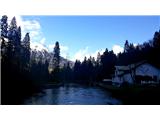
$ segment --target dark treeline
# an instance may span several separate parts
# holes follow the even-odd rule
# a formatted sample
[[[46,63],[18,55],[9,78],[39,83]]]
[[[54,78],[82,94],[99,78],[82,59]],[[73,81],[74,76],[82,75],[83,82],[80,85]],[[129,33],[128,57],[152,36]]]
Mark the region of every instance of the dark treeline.
[[[30,49],[30,37],[28,32],[22,40],[21,35],[21,27],[17,27],[16,18],[14,17],[11,21],[10,25],[8,25],[7,15],[3,15],[1,19],[1,61],[2,95],[2,104],[23,104],[24,99],[41,90],[45,85],[49,84],[53,84],[57,85],[71,83],[77,83],[87,85],[94,85],[95,83],[100,82],[104,79],[110,79],[114,73],[115,65],[125,65],[139,61],[146,60],[150,62],[160,68],[160,62],[159,64],[160,58],[160,31],[155,33],[152,40],[142,43],[144,44],[139,44],[135,46],[127,40],[125,41],[124,46],[124,51],[116,56],[112,50],[110,51],[106,48],[105,52],[101,56],[99,52],[96,58],[92,57],[88,58],[85,57],[83,61],[76,60],[73,67],[68,61],[65,65],[61,65],[60,49],[59,44],[60,43],[56,42],[54,47],[53,52],[50,53],[45,50],[39,51]]]
[[[106,50],[101,56],[99,52],[96,59],[96,61],[94,57],[90,57],[88,60],[85,56],[84,61],[80,62],[81,61],[76,60],[73,70],[74,79],[76,80],[75,82],[87,84],[91,85],[105,78],[111,78],[111,75],[114,71],[114,66],[116,63],[117,58],[115,54],[114,55],[113,51],[108,51],[108,49],[106,49]]]

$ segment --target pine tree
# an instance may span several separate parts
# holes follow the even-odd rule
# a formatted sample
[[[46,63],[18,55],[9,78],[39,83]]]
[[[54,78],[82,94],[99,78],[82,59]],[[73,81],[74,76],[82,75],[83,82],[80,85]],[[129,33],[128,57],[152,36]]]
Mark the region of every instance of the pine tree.
[[[26,34],[22,42],[22,46],[28,49],[30,49],[30,38],[29,33],[26,33]]]
[[[10,29],[12,30],[17,29],[17,24],[16,19],[17,18],[13,17],[10,24]]]
[[[55,44],[54,51],[53,62],[54,68],[59,68],[60,58],[60,51],[59,42],[56,42]]]
[[[16,44],[19,45],[21,44],[21,27],[19,26],[17,30],[17,39]]]
[[[76,81],[77,82],[79,82],[81,75],[80,77],[81,70],[80,72],[81,68],[81,62],[78,60],[76,60],[73,68],[74,78]]]
[[[99,66],[101,63],[101,56],[99,51],[97,55],[97,60],[96,61]]]
[[[159,32],[155,32],[153,40],[153,43],[154,47],[159,48],[160,48],[160,29]]]
[[[28,69],[30,60],[30,38],[29,33],[26,33],[26,34],[22,42],[22,47],[21,56],[22,54],[21,58],[23,62],[24,66],[23,67],[27,69]]]
[[[11,21],[11,22],[9,26],[8,35],[7,35],[10,40],[15,41],[15,40],[17,36],[17,25],[16,18],[14,16],[12,20]]]
[[[124,52],[128,52],[129,48],[129,43],[127,39],[125,42],[124,48]]]
[[[5,15],[3,15],[1,21],[1,36],[3,37],[7,37],[7,34],[8,30],[7,32],[8,26],[8,22],[7,21],[8,17]]]
[[[17,62],[20,62],[20,57],[21,47],[21,27],[18,27],[17,32],[16,30],[16,35],[14,41],[12,42],[14,47],[15,60],[16,58],[17,60]],[[19,64],[20,63],[18,63],[18,64]],[[18,60],[19,60],[19,61],[18,61]]]

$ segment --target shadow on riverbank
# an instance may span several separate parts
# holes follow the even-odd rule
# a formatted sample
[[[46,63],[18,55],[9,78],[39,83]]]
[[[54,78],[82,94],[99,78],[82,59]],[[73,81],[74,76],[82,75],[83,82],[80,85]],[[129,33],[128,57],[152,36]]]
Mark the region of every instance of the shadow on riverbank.
[[[108,85],[99,85],[102,87],[106,89],[106,90],[111,92],[113,97],[117,98],[118,99],[122,100],[122,104],[127,105],[160,105],[160,86],[127,86],[119,87]]]

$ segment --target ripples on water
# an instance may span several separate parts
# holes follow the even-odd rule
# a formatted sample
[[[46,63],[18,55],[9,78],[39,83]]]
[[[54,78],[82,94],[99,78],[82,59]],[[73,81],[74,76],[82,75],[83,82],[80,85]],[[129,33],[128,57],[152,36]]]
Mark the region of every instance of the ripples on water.
[[[67,86],[64,86],[46,89],[44,89],[42,93],[38,93],[38,94],[32,97],[27,100],[26,100],[24,104],[33,105],[99,105],[116,104],[120,104],[122,103],[118,100],[112,97],[106,90],[96,87],[87,87],[75,85],[71,85]]]

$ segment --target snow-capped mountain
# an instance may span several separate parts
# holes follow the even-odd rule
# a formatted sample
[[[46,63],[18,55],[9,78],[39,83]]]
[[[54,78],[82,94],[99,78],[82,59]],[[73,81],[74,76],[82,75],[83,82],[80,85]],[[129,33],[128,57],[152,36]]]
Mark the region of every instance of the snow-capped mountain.
[[[38,60],[42,60],[42,62],[45,62],[47,60],[49,63],[50,67],[54,67],[52,66],[54,53],[53,52],[49,52],[47,48],[48,47],[46,47],[41,44],[35,44],[38,46],[33,46],[32,44],[31,49],[31,58]],[[60,57],[60,67],[64,67],[63,66],[68,64],[68,62],[71,68],[74,66],[74,62],[65,58],[61,56]]]

